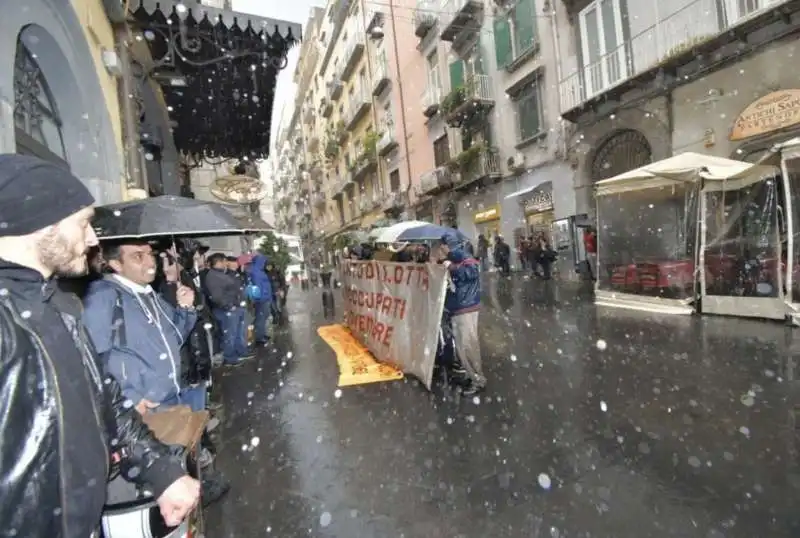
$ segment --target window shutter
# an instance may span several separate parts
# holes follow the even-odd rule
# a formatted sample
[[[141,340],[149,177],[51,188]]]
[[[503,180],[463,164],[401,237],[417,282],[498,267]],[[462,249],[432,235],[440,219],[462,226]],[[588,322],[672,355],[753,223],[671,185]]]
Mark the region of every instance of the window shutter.
[[[535,0],[520,0],[516,6],[514,14],[514,18],[516,34],[517,54],[518,56],[532,46],[535,42],[536,28],[535,12],[533,4]]]
[[[512,60],[512,52],[510,26],[506,16],[497,16],[493,22],[493,28],[497,66],[498,68],[502,68],[509,64]],[[527,0],[521,0],[523,3]]]
[[[464,85],[464,65],[462,60],[456,60],[449,65],[450,77],[450,87],[451,91],[456,88],[460,87]]]

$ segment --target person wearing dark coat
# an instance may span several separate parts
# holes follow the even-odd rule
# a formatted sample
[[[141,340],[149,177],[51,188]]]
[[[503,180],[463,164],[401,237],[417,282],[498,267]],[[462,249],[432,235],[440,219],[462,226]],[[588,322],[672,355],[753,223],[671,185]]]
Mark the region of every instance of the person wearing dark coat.
[[[508,275],[510,272],[510,256],[511,252],[510,247],[501,236],[496,236],[494,250],[494,259],[495,265],[499,268],[503,275]]]
[[[151,491],[168,526],[177,526],[198,502],[200,483],[186,475],[182,461],[173,455],[171,449],[156,439],[112,377],[105,374],[95,347],[83,329],[81,305],[76,296],[60,291],[54,276],[81,276],[87,272],[86,251],[99,243],[91,225],[93,197],[83,183],[64,168],[30,156],[0,154],[0,212],[4,224],[0,232],[0,328],[0,391],[4,395],[0,429],[3,447],[0,469],[3,501],[0,505],[0,527],[5,535],[32,538],[87,538],[97,533],[106,499],[106,483],[112,470],[120,472],[123,477]]]

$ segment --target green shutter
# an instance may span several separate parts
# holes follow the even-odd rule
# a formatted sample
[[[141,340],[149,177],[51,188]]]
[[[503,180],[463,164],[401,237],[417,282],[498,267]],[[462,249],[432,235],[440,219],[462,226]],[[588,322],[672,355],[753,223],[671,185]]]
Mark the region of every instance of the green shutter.
[[[456,60],[450,64],[449,68],[450,74],[450,90],[460,87],[464,85],[464,65],[462,60]]]
[[[520,0],[516,6],[514,14],[516,44],[517,57],[534,45],[536,30],[536,25],[534,5],[534,0]]]
[[[510,26],[506,16],[499,16],[494,19],[493,24],[495,48],[497,64],[497,68],[503,68],[513,60],[512,54]],[[521,0],[522,3],[527,0]]]

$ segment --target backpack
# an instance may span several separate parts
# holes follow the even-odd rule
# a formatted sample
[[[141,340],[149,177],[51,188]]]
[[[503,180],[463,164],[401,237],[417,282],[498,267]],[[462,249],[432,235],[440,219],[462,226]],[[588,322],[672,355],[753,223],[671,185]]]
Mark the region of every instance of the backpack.
[[[251,301],[260,301],[263,297],[263,292],[260,286],[254,283],[250,277],[248,277],[247,284],[245,288],[245,294],[247,298]]]

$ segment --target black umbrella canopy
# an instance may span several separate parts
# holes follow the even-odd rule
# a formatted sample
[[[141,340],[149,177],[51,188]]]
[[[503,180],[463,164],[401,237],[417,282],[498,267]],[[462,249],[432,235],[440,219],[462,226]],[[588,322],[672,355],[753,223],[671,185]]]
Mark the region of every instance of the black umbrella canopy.
[[[223,235],[238,235],[244,231],[235,217],[223,206],[217,203],[173,196],[161,196],[151,198],[101,206],[97,208],[93,222],[96,234],[100,240],[143,238],[170,236],[177,237]]]

